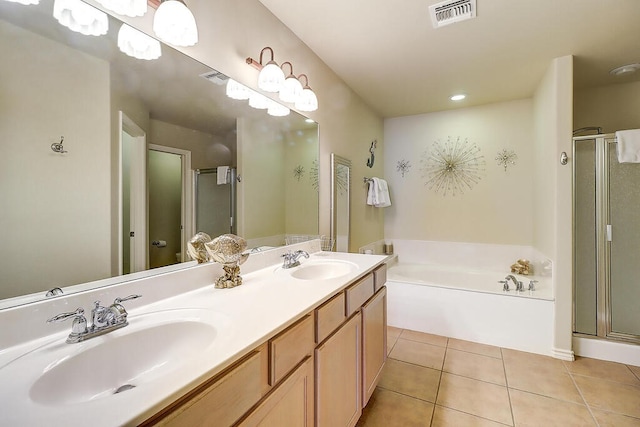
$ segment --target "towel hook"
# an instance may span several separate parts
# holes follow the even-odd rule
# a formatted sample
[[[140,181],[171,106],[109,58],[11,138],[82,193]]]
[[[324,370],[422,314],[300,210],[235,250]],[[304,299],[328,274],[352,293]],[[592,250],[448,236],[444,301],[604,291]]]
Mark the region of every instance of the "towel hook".
[[[51,146],[52,151],[62,154],[67,152],[64,148],[63,146],[64,136],[61,136],[60,142],[56,143],[52,143]]]

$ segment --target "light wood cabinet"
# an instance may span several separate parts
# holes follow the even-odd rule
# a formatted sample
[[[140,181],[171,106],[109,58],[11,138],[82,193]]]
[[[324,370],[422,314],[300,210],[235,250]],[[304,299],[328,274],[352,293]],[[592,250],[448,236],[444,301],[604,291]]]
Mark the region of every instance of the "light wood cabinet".
[[[314,344],[314,319],[312,315],[307,315],[295,324],[269,341],[270,367],[269,384],[273,386],[277,383],[295,367],[306,355],[312,355]]]
[[[331,336],[315,350],[316,374],[316,427],[333,427],[354,426],[361,415],[361,356],[360,352],[361,344],[361,316],[359,312],[345,323]]]
[[[387,292],[386,287],[382,287],[362,308],[362,378],[363,382],[362,393],[362,407],[366,406],[379,380],[381,372],[387,357],[387,341],[386,337],[387,329],[386,311],[387,299]]]
[[[355,312],[360,310],[361,306],[374,294],[374,282],[373,275],[369,274],[352,285],[345,289],[346,305],[346,316],[349,317]]]
[[[282,427],[286,426],[307,427],[312,427],[314,423],[314,365],[312,356],[308,356],[301,365],[296,368],[262,403],[237,425],[243,427]]]

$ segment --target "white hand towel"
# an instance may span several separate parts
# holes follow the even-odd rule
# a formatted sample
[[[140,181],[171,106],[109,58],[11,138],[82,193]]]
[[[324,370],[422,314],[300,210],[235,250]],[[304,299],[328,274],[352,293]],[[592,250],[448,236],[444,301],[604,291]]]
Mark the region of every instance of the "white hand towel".
[[[617,155],[619,163],[640,163],[640,129],[618,131],[615,133],[617,140]]]
[[[227,177],[229,169],[229,166],[221,166],[217,167],[217,184],[220,185],[224,184],[228,184],[228,179]]]
[[[373,206],[377,205],[378,197],[378,182],[377,178],[373,178],[368,181],[368,185],[367,204]]]
[[[389,195],[388,183],[383,179],[378,179],[377,186],[377,194],[378,194],[376,207],[386,207],[391,206],[390,193]]]

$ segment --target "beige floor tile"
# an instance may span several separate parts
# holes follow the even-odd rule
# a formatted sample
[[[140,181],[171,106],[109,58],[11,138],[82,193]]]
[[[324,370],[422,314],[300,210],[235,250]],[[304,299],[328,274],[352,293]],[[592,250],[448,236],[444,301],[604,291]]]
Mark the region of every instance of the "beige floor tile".
[[[570,373],[580,375],[604,379],[636,385],[640,387],[640,381],[626,365],[618,363],[589,358],[577,357],[575,361],[571,362],[564,362]]]
[[[600,427],[640,427],[640,418],[634,418],[619,414],[602,411],[596,409],[592,409],[592,412],[598,422]]]
[[[517,427],[531,426],[532,427],[573,426],[578,427],[597,426],[589,411],[585,405],[562,401],[517,390],[511,389],[509,390],[515,423]]]
[[[593,408],[640,418],[640,386],[635,386],[628,384],[579,375],[574,375],[574,379],[585,400],[589,406]]]
[[[503,359],[506,367],[519,365],[538,372],[546,374],[567,373],[567,370],[561,360],[546,356],[525,352],[507,349],[502,349]]]
[[[448,346],[447,345],[448,338],[443,336],[436,335],[420,332],[408,330],[404,329],[401,334],[400,338],[429,344],[444,347]]]
[[[403,330],[402,328],[392,327],[394,326],[388,326],[387,329],[387,335],[388,339],[393,338],[397,339]]]
[[[634,373],[636,377],[640,379],[640,367],[636,366],[628,365],[626,366]]]
[[[394,359],[423,366],[426,367],[441,370],[442,369],[446,348],[420,342],[407,340],[399,338],[389,356]]]
[[[458,350],[474,353],[497,358],[502,358],[501,350],[499,347],[467,341],[449,338],[448,343],[448,348],[452,348]]]
[[[392,359],[388,359],[378,386],[382,388],[431,402],[435,402],[439,385],[441,372],[437,370],[399,361]]]
[[[506,387],[488,383],[443,372],[437,399],[438,405],[509,425],[513,425],[508,395]]]
[[[428,427],[430,424],[434,408],[433,404],[384,389],[377,388],[374,392],[362,415],[357,424],[360,427],[388,427],[392,426],[415,427]]]
[[[520,363],[505,363],[505,368],[508,387],[562,400],[583,404],[584,402],[577,389],[570,375],[565,372],[550,372],[547,370],[536,369],[536,367]]]
[[[469,427],[500,427],[505,425],[499,423],[471,415],[458,411],[440,406],[436,406],[435,409],[432,422],[431,427],[462,427],[460,426]]]
[[[450,373],[496,384],[506,386],[504,368],[502,360],[487,356],[456,350],[451,348],[447,348],[443,370]]]

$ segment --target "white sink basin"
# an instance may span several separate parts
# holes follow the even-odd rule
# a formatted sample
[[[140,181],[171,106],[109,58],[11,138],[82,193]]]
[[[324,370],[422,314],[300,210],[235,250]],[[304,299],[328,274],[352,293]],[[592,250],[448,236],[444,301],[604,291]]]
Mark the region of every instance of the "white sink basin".
[[[14,389],[13,393],[25,392],[24,400],[47,406],[56,406],[83,403],[130,393],[138,387],[153,387],[154,381],[193,362],[192,358],[211,347],[219,334],[219,330],[229,323],[227,317],[207,310],[191,309],[178,309],[161,311],[129,317],[129,325],[116,331],[75,344],[66,344],[63,338],[24,355],[0,370],[0,384],[14,384],[17,376],[23,377],[27,371],[30,378],[25,384],[25,390]]]
[[[305,280],[328,280],[338,278],[348,274],[356,270],[358,266],[352,262],[339,260],[314,260],[312,261],[304,262],[298,267],[290,269],[290,275],[296,279]]]

